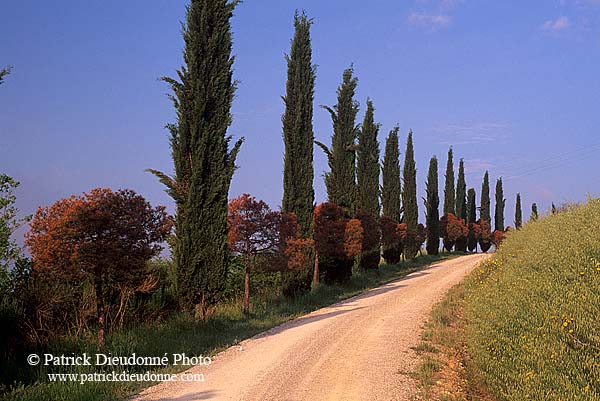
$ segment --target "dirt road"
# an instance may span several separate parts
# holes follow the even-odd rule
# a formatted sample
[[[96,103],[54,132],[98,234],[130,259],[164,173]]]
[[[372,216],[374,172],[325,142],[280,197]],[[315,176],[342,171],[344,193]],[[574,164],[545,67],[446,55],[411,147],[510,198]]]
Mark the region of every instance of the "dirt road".
[[[182,401],[205,400],[266,401],[292,401],[410,400],[415,392],[416,384],[412,378],[402,372],[413,371],[419,361],[411,347],[418,345],[422,326],[434,304],[441,299],[447,290],[462,280],[485,255],[469,255],[435,264],[424,270],[412,274],[401,280],[381,286],[366,293],[291,321],[245,341],[217,355],[210,366],[197,366],[186,372],[204,374],[204,382],[179,382],[163,383],[145,390],[133,400],[161,400]]]

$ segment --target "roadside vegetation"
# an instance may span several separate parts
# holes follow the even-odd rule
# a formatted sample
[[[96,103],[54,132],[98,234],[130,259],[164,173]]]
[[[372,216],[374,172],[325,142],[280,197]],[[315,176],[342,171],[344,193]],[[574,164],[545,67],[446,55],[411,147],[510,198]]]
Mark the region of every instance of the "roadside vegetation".
[[[485,396],[500,400],[600,400],[600,328],[598,321],[600,306],[600,199],[589,199],[585,205],[555,208],[550,215],[524,225],[520,230],[510,232],[493,257],[482,263],[463,284],[451,291],[449,295],[434,311],[425,333],[423,349],[434,347],[443,352],[436,359],[447,362],[438,373],[437,381],[443,384],[449,375],[447,361],[458,355],[459,366],[449,370],[459,373],[458,385],[446,395],[447,399],[480,399]],[[426,394],[440,396],[445,390],[440,385],[426,386],[426,381],[422,380]],[[459,320],[466,323],[463,329],[456,324]],[[427,353],[428,357],[437,357],[432,353]]]
[[[394,265],[381,265],[377,271],[358,270],[344,285],[331,285],[321,284],[313,290],[294,298],[289,298],[280,293],[272,293],[282,275],[278,272],[259,272],[251,276],[250,286],[255,298],[251,312],[247,316],[243,311],[243,279],[246,269],[242,261],[233,263],[229,270],[227,293],[230,300],[219,304],[205,321],[195,319],[193,313],[177,313],[159,322],[131,326],[107,335],[104,353],[115,355],[161,356],[165,354],[184,353],[188,356],[211,356],[224,349],[254,335],[309,312],[359,294],[369,289],[400,278],[432,263],[453,256],[448,254],[435,255],[425,255]],[[153,383],[149,382],[101,382],[81,384],[77,382],[48,383],[47,373],[82,373],[99,372],[98,367],[91,366],[91,370],[85,367],[61,368],[42,368],[29,372],[28,383],[5,387],[1,400],[116,400],[125,398]],[[27,352],[82,355],[99,352],[95,335],[68,337],[52,342],[42,349],[32,350]],[[165,373],[170,373],[186,370],[186,366],[170,366],[151,371]],[[130,372],[145,372],[149,367],[128,367]],[[107,366],[107,371],[122,369]],[[13,364],[12,369],[24,368]]]

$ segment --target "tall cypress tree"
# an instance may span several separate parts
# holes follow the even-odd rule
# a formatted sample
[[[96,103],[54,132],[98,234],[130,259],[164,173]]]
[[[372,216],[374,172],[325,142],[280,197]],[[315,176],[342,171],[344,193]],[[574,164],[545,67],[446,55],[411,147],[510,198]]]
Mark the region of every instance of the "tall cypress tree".
[[[486,221],[491,224],[490,198],[489,181],[489,176],[487,170],[484,175],[482,186],[481,198],[480,209],[480,218]]]
[[[175,199],[177,210],[174,255],[177,267],[179,296],[184,306],[190,308],[194,306],[198,314],[204,319],[207,308],[216,301],[225,284],[228,257],[227,240],[227,221],[228,193],[242,139],[238,140],[230,151],[229,145],[232,138],[226,134],[232,119],[230,112],[236,86],[232,78],[233,55],[230,21],[237,1],[229,2],[225,0],[193,0],[187,9],[186,24],[183,29],[185,65],[177,72],[180,81],[170,78],[163,78],[173,89],[172,99],[177,112],[177,123],[168,126],[175,170],[175,176],[171,177],[159,171],[151,170],[167,188],[167,192]]]
[[[495,198],[496,202],[495,209],[495,230],[502,231],[505,229],[504,222],[504,213],[505,201],[504,197],[503,192],[502,178],[499,178],[496,183]]]
[[[466,223],[467,217],[467,211],[466,188],[465,174],[464,169],[464,160],[461,158],[459,162],[459,170],[458,174],[456,191],[455,206],[456,217],[465,221]],[[467,252],[468,242],[468,238],[465,236],[461,236],[456,240],[455,247],[457,251],[463,252]]]
[[[399,149],[399,142],[398,137],[399,127],[396,127],[391,130],[386,140],[385,153],[382,168],[382,203],[383,215],[388,217],[400,223],[401,213],[401,187],[400,172]]]
[[[515,218],[514,224],[516,229],[520,229],[522,226],[522,217],[521,198],[520,193],[517,193],[516,197]]]
[[[403,221],[406,225],[406,231],[405,256],[408,260],[415,257],[418,251],[417,235],[418,219],[418,211],[416,181],[416,166],[414,157],[414,153],[412,131],[409,131],[407,142],[403,172],[403,178],[404,184],[402,194],[402,202],[404,206],[404,210]]]
[[[434,155],[430,160],[427,182],[426,183],[426,197],[424,201],[426,209],[426,220],[427,240],[426,245],[427,253],[435,255],[439,254],[440,227],[439,222],[439,205],[438,182],[438,164],[437,159]]]
[[[466,221],[468,225],[469,229],[469,234],[467,244],[468,250],[471,252],[476,251],[477,247],[478,238],[476,237],[473,225],[476,224],[477,219],[476,214],[476,208],[477,210],[476,201],[476,193],[474,188],[470,188],[467,193],[467,217]]]
[[[534,221],[538,220],[538,211],[537,204],[535,203],[532,204],[532,209],[530,219],[530,221]]]
[[[353,75],[353,66],[344,71],[342,83],[337,91],[338,102],[334,107],[322,106],[330,113],[333,125],[332,144],[330,148],[318,141],[314,142],[322,148],[327,155],[330,172],[324,174],[329,201],[341,206],[353,216],[356,209],[356,147],[355,142],[358,130],[355,124],[356,116],[358,112],[358,103],[353,99],[358,81]]]
[[[305,237],[310,236],[313,214],[314,197],[313,180],[314,175],[313,158],[313,145],[314,137],[312,121],[313,117],[313,105],[316,68],[312,63],[312,53],[310,31],[312,21],[304,14],[300,15],[296,12],[294,19],[295,33],[291,45],[290,55],[286,57],[287,65],[287,73],[286,94],[283,98],[285,105],[285,111],[282,117],[283,136],[285,148],[284,159],[283,191],[282,210],[286,212],[292,212],[296,214],[302,233]]]
[[[380,196],[379,173],[379,143],[377,139],[380,125],[374,122],[374,108],[371,100],[367,100],[367,108],[362,126],[358,135],[357,162],[357,172],[358,208],[369,213],[374,217],[379,218],[380,212],[380,207],[379,200]]]
[[[477,210],[476,201],[476,193],[474,188],[470,188],[467,193],[467,216],[466,220],[467,224],[476,223],[477,218],[476,217],[476,208]]]
[[[459,169],[457,182],[455,206],[456,216],[461,219],[467,220],[467,211],[466,190],[466,186],[464,166],[464,160],[461,158],[459,162]]]
[[[445,178],[444,201],[444,214],[456,214],[455,207],[455,190],[453,162],[453,152],[451,147],[449,147],[447,162]]]

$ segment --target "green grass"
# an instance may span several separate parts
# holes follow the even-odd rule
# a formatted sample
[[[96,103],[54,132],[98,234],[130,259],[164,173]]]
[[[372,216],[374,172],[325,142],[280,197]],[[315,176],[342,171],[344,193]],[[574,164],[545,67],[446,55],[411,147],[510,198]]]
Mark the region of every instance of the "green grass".
[[[186,314],[180,314],[160,323],[140,327],[115,333],[108,337],[106,353],[128,356],[133,353],[144,356],[162,356],[163,354],[184,353],[189,356],[196,355],[212,355],[232,345],[284,322],[317,309],[364,292],[369,289],[400,278],[425,266],[437,261],[447,258],[451,255],[444,254],[439,256],[421,256],[412,261],[403,262],[397,265],[382,265],[377,272],[357,272],[348,283],[342,286],[320,286],[315,290],[294,299],[274,298],[254,303],[250,317],[243,316],[240,303],[231,303],[218,306],[214,314],[205,322],[198,321]],[[26,400],[30,401],[43,400],[115,400],[122,399],[139,391],[152,383],[142,383],[102,382],[82,384],[69,382],[57,383],[49,383],[45,375],[47,371],[40,371],[36,383],[26,386],[17,386],[3,395],[2,400]],[[94,338],[82,338],[55,344],[47,352],[70,354],[95,353]],[[155,371],[160,372],[177,372],[184,369],[180,367],[167,367]],[[81,373],[90,371],[83,368],[68,371]],[[124,371],[120,366],[107,370]],[[144,368],[138,371],[148,370]]]
[[[545,400],[582,401],[600,401],[600,199],[591,199],[585,204],[525,225],[521,230],[511,232],[492,258],[482,264],[467,278],[462,287],[463,294],[454,303],[456,309],[444,308],[446,317],[459,316],[463,325],[455,344],[464,344],[466,349],[467,380],[482,380],[474,386],[486,388],[498,401]],[[442,323],[429,336],[438,336]]]

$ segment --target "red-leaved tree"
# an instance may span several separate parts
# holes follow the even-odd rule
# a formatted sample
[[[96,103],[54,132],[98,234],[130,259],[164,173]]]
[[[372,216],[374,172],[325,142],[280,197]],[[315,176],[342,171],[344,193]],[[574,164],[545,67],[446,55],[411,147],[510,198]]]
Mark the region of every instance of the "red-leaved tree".
[[[33,258],[35,275],[41,280],[75,282],[89,280],[94,286],[98,328],[98,344],[101,350],[104,346],[105,324],[105,310],[107,291],[126,287],[135,288],[145,280],[146,262],[161,251],[161,244],[172,231],[172,221],[162,206],[154,208],[141,196],[130,190],[121,190],[114,192],[109,189],[94,189],[89,193],[60,200],[49,207],[42,207],[38,209],[31,224],[31,229],[26,235],[26,242]]]
[[[369,270],[377,269],[379,267],[380,257],[380,236],[381,238],[380,228],[377,219],[370,213],[359,209],[356,213],[356,218],[359,220],[362,227],[362,248],[360,254],[360,262],[359,264],[362,269]]]
[[[329,201],[316,206],[314,214],[314,241],[316,257],[315,268],[328,284],[340,283],[346,281],[351,277],[353,261],[357,251],[362,252],[362,226],[359,231],[360,221],[356,219],[349,220],[345,217],[343,209],[339,206]],[[360,250],[357,241],[360,237]]]
[[[479,233],[478,241],[481,249],[484,253],[488,251],[491,247],[493,241],[493,237],[489,220],[484,219],[480,219],[478,222],[480,228]]]
[[[227,219],[228,225],[228,239],[230,250],[245,256],[243,312],[248,315],[250,306],[249,299],[249,286],[252,263],[252,258],[262,253],[275,251],[280,242],[281,214],[271,210],[269,206],[262,200],[257,201],[254,197],[248,194],[243,194],[237,198],[230,200]]]
[[[469,222],[468,227],[469,232],[467,241],[468,249],[471,252],[476,252],[479,236],[480,238],[481,232],[481,227],[479,224],[475,223],[470,223]]]
[[[445,249],[448,251],[451,251],[457,241],[463,238],[467,238],[468,234],[468,228],[463,219],[459,219],[453,213],[448,213],[443,216],[440,220],[440,232],[443,239]]]
[[[383,215],[380,219],[381,238],[383,258],[387,264],[395,264],[399,263],[401,254],[400,241],[400,236],[397,231],[398,222],[389,217]]]

